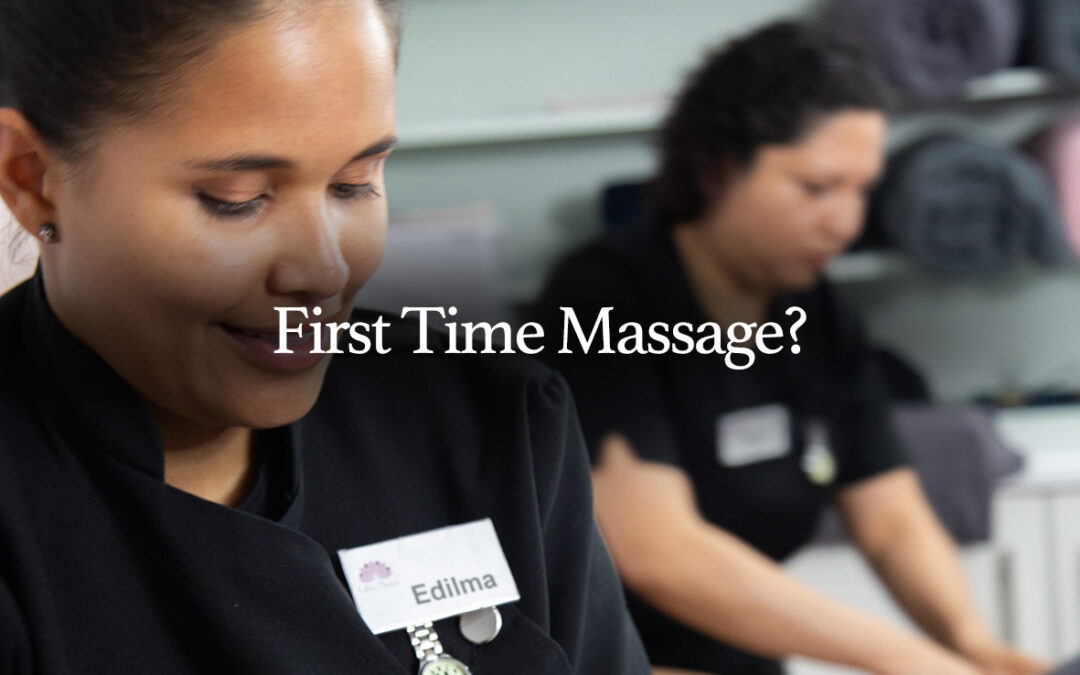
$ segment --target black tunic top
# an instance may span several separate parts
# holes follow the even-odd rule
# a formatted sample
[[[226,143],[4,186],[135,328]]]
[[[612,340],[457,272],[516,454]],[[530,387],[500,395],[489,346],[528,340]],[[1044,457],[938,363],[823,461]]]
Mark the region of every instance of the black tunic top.
[[[592,521],[587,461],[567,387],[544,366],[513,357],[412,356],[416,325],[389,330],[390,355],[335,358],[316,408],[298,423],[258,435],[265,462],[251,497],[242,510],[212,503],[164,484],[161,437],[140,398],[113,370],[62,327],[47,305],[39,276],[0,299],[0,673],[127,673],[414,674],[418,663],[403,630],[374,637],[355,609],[337,563],[336,551],[490,516],[522,596],[519,602],[501,607],[505,625],[493,643],[478,647],[463,639],[454,620],[435,622],[445,648],[480,675],[487,673],[647,673],[648,667],[609,561]]]
[[[757,354],[754,365],[742,372],[726,367],[723,356],[698,354],[649,356],[596,354],[560,356],[552,349],[544,353],[567,378],[577,400],[588,446],[594,455],[603,437],[617,431],[626,437],[640,457],[682,467],[691,478],[701,513],[709,520],[777,561],[788,557],[810,539],[823,510],[837,489],[904,464],[903,456],[887,414],[886,397],[859,323],[823,282],[809,292],[779,296],[771,303],[768,319],[788,328],[794,320],[784,314],[789,306],[801,306],[808,318],[797,334],[801,353]],[[562,334],[562,307],[573,307],[582,326],[589,330],[600,308],[610,306],[612,323],[688,322],[696,326],[708,321],[693,295],[669,233],[650,231],[606,237],[567,259],[555,271],[533,312],[548,334]],[[653,663],[721,673],[779,673],[779,664],[739,652],[669,619],[630,595],[632,611]],[[778,404],[787,411],[789,449],[780,457],[740,464],[722,461],[720,422],[728,413]],[[814,480],[804,467],[812,424],[824,430],[836,473],[827,484]]]

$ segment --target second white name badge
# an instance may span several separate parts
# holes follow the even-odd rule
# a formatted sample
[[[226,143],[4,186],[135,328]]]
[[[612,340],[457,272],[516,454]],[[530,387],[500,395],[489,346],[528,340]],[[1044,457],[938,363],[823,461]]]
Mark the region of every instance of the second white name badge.
[[[465,524],[446,527],[369,545],[338,551],[343,571],[359,613],[373,633],[381,634],[519,600],[520,596],[491,520],[485,519]]]
[[[720,416],[717,422],[717,457],[720,464],[727,467],[734,468],[779,458],[788,454],[791,449],[791,414],[785,405],[771,404],[737,411]]]

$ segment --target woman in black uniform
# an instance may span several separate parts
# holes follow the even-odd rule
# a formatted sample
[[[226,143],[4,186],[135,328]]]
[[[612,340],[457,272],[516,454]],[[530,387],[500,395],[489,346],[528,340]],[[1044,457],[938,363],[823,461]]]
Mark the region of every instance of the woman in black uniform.
[[[315,352],[310,328],[278,354],[278,307],[304,307],[325,320],[375,323],[377,316],[351,310],[353,296],[381,260],[386,220],[382,165],[393,144],[398,7],[393,1],[278,2],[269,0],[4,0],[0,5],[0,193],[22,228],[43,242],[35,277],[0,298],[0,673],[234,673],[326,674],[643,673],[649,670],[608,558],[592,523],[587,461],[566,386],[544,366],[525,361],[412,355],[418,328],[396,320],[381,341],[391,353],[330,358]],[[482,602],[500,596],[459,621],[446,603]],[[407,540],[397,538],[470,522],[475,524]],[[389,541],[378,553],[357,547]]]
[[[597,517],[617,566],[632,592],[631,609],[655,665],[729,674],[782,672],[776,657],[799,654],[886,674],[972,675],[976,673],[1040,673],[1041,666],[998,643],[975,614],[953,549],[906,464],[886,415],[885,398],[860,326],[819,277],[826,262],[847,247],[860,231],[866,193],[881,171],[886,130],[882,87],[858,55],[801,25],[771,25],[712,54],[677,99],[661,137],[661,166],[654,187],[654,219],[642,233],[604,237],[557,267],[537,307],[549,335],[563,331],[561,307],[573,307],[581,324],[589,327],[602,307],[612,307],[611,324],[776,322],[790,327],[787,307],[800,306],[808,318],[797,334],[801,353],[757,354],[752,368],[730,369],[723,355],[565,356],[555,362],[571,382],[593,457]],[[806,544],[826,503],[838,504],[853,539],[912,618],[940,644],[902,630],[803,588],[776,564]],[[738,353],[731,365],[747,363]]]

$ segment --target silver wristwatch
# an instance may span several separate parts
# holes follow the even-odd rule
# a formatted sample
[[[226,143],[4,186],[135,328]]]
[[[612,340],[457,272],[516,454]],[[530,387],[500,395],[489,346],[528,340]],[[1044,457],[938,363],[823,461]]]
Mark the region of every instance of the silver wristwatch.
[[[446,654],[432,623],[428,622],[421,625],[408,627],[407,631],[419,662],[419,675],[471,675],[469,668],[462,662]]]

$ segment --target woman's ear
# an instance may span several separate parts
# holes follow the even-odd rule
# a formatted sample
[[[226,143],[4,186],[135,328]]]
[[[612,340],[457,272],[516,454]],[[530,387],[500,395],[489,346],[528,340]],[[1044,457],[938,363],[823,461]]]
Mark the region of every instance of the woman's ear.
[[[55,221],[55,208],[50,198],[46,175],[49,157],[44,143],[34,128],[21,112],[12,108],[0,108],[0,195],[19,224],[33,236],[37,237],[42,224]]]

